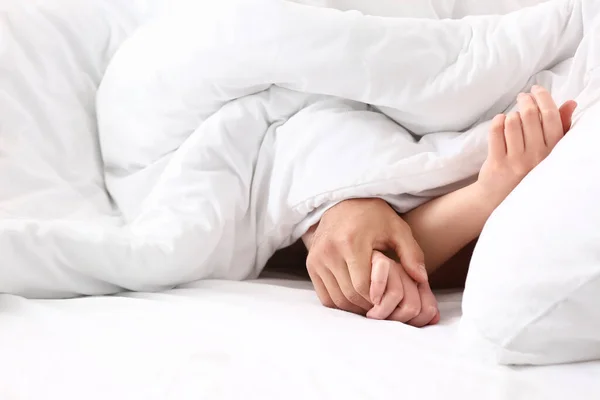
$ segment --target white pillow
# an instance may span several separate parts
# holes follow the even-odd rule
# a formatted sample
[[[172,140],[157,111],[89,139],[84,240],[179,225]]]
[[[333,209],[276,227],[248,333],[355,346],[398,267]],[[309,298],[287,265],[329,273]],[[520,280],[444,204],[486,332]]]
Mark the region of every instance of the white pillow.
[[[460,332],[465,345],[475,353],[486,354],[496,362],[503,364],[551,364],[600,359],[600,102],[592,104],[547,160],[534,170],[497,210],[487,224],[474,254],[467,282],[463,303],[464,315]],[[589,96],[597,98],[599,85],[590,85]]]

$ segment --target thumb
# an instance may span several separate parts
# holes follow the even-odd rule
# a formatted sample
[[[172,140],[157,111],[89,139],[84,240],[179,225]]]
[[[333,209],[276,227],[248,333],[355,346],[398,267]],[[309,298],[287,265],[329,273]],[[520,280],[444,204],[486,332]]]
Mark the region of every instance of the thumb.
[[[566,134],[570,129],[572,124],[572,117],[574,112],[577,107],[577,103],[572,100],[566,102],[560,107],[559,111],[561,118],[563,128],[563,132]]]
[[[366,300],[370,302],[371,270],[372,268],[371,263],[373,250],[368,241],[365,241],[356,243],[356,245],[349,247],[347,246],[340,249],[342,255],[347,266],[352,287]]]
[[[394,239],[392,243],[393,248],[399,259],[401,264],[404,269],[412,279],[419,283],[424,283],[428,282],[428,276],[425,264],[425,258],[422,250],[417,242],[414,238],[410,229],[407,224],[404,223],[401,229],[398,230],[393,237]]]
[[[378,251],[374,251],[372,257],[371,285],[370,290],[370,297],[372,304],[376,306],[380,305],[382,298],[385,293],[388,281],[389,274],[393,261],[385,256],[384,254]]]

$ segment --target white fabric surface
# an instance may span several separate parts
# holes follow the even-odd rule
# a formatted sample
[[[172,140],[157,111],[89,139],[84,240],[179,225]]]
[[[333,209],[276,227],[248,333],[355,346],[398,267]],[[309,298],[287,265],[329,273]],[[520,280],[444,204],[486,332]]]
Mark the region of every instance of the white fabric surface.
[[[0,1],[0,88],[0,181],[0,230],[0,291],[34,297],[67,297],[82,294],[114,293],[125,289],[156,290],[203,278],[241,279],[255,276],[275,249],[293,241],[333,203],[353,196],[381,196],[403,211],[460,184],[476,172],[485,154],[486,120],[510,106],[515,94],[535,82],[548,86],[559,101],[573,96],[580,102],[579,121],[558,158],[574,164],[577,177],[589,172],[575,155],[590,156],[584,127],[597,125],[598,8],[593,0],[558,0],[510,15],[468,18],[462,21],[435,21],[472,14],[503,14],[537,1],[486,2],[441,0],[396,2],[300,1],[344,10],[358,8],[372,16],[421,17],[429,20],[377,18],[272,0],[233,2],[134,0],[35,0],[24,2],[5,0]],[[536,242],[540,245],[571,243],[562,254],[557,245],[542,258],[527,249],[501,254],[512,266],[535,265],[526,274],[545,277],[545,284],[490,287],[498,276],[489,273],[490,265],[486,249],[501,234],[508,245],[528,243],[518,235],[506,239],[506,228],[497,217],[476,256],[475,271],[467,295],[467,314],[479,336],[507,347],[493,356],[501,362],[551,362],[598,356],[598,311],[590,308],[597,292],[595,285],[572,307],[547,308],[552,297],[589,280],[596,271],[593,228]],[[498,215],[515,212],[542,220],[541,210],[559,210],[564,204],[536,208],[535,202],[514,206],[542,186],[559,200],[571,198],[547,182],[562,163],[549,161]],[[566,222],[596,225],[597,213],[587,192],[577,200],[582,215],[570,220],[547,218],[546,226],[560,232]],[[120,45],[141,25],[145,24],[112,61],[98,98],[101,134],[98,139],[94,99],[105,70]],[[518,335],[511,331],[539,310],[549,311]],[[575,192],[584,190],[563,174],[560,178]],[[566,277],[548,274],[548,266],[561,275],[565,264],[572,266]],[[404,128],[424,137],[417,143]],[[577,322],[575,330],[565,328],[565,321]],[[512,301],[497,304],[494,294]],[[531,308],[521,306],[534,295]]]
[[[161,294],[127,294],[110,297],[67,300],[32,300],[6,295],[0,296],[0,391],[2,399],[36,400],[41,399],[99,399],[159,400],[209,399],[214,400],[269,399],[376,399],[463,400],[467,399],[530,400],[596,399],[600,388],[600,363],[535,368],[513,369],[479,361],[460,354],[456,334],[460,313],[460,294],[440,295],[440,308],[443,315],[441,325],[421,330],[395,323],[371,321],[353,315],[322,308],[308,283],[287,281],[252,283],[206,281]]]
[[[98,118],[107,187],[127,222],[127,231],[104,231],[100,243],[89,244],[88,236],[61,237],[61,246],[76,246],[95,256],[89,268],[96,278],[139,291],[205,278],[245,279],[256,275],[275,250],[296,240],[332,204],[351,197],[385,197],[401,212],[422,204],[435,189],[446,190],[476,174],[486,154],[487,120],[505,109],[537,73],[573,56],[583,36],[582,9],[587,2],[559,1],[507,16],[483,17],[459,21],[367,17],[358,13],[304,6],[278,0],[225,1],[208,7],[204,4],[144,26],[120,48],[108,69],[98,93]],[[115,259],[129,270],[110,270]],[[100,247],[111,259],[96,253]],[[424,138],[417,142],[409,132]]]
[[[35,297],[61,297],[118,292],[123,289],[152,291],[206,278],[244,279],[256,276],[273,251],[293,241],[331,205],[348,197],[381,196],[403,211],[461,184],[477,172],[485,156],[487,119],[510,106],[517,92],[537,81],[551,87],[558,98],[579,93],[575,83],[587,70],[563,68],[560,77],[545,71],[574,55],[585,33],[591,35],[597,12],[593,0],[559,0],[505,16],[474,17],[459,21],[434,19],[472,12],[504,12],[532,1],[477,5],[471,1],[430,1],[430,11],[415,7],[416,2],[399,2],[394,15],[430,16],[426,19],[383,18],[274,0],[207,2],[179,1],[170,16],[150,20],[119,48],[119,44],[142,22],[157,14],[161,2],[101,0],[85,3],[67,0],[7,4],[3,22],[12,51],[3,53],[7,91],[1,106],[10,118],[2,121],[7,134],[2,163],[3,180],[14,183],[0,198],[4,218],[0,222],[0,291]],[[97,96],[100,154],[94,124],[93,96],[100,77],[117,46]],[[595,54],[580,50],[592,69]],[[417,142],[406,129],[423,138]]]
[[[32,288],[31,283],[45,281],[43,287],[51,289],[52,295],[61,296],[60,289],[66,276],[75,286],[85,287],[90,279],[77,268],[73,271],[64,260],[68,255],[58,245],[51,232],[69,224],[119,225],[120,219],[105,190],[103,167],[98,145],[95,111],[95,95],[107,65],[118,47],[142,22],[163,11],[162,1],[154,0],[31,0],[26,1],[0,0],[0,138],[0,292],[26,293]],[[112,286],[94,282],[100,292],[113,290]],[[37,297],[46,295],[42,287],[35,285]]]
[[[463,331],[467,347],[484,356],[502,363],[521,364],[543,364],[600,359],[600,184],[600,159],[596,151],[600,148],[600,103],[599,76],[597,72],[588,75],[588,88],[596,88],[585,92],[579,99],[593,103],[551,155],[515,190],[490,219],[480,239],[472,261],[465,293]],[[474,339],[479,339],[481,346],[474,346]]]

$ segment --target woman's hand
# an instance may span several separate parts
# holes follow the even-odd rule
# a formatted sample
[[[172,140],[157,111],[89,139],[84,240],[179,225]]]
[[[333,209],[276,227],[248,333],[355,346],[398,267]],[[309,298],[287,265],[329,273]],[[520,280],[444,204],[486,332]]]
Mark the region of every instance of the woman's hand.
[[[368,318],[393,320],[417,327],[436,324],[440,318],[436,299],[428,283],[417,283],[408,275],[400,264],[380,252],[376,251],[372,257],[372,270],[370,296],[374,306],[367,314]]]
[[[574,101],[569,101],[558,108],[548,91],[538,86],[533,86],[531,94],[520,94],[517,100],[519,111],[511,113],[506,116],[502,114],[495,117],[490,128],[488,157],[481,169],[477,183],[494,204],[494,208],[504,200],[529,172],[530,172],[546,158],[570,128],[573,113],[577,105]]]

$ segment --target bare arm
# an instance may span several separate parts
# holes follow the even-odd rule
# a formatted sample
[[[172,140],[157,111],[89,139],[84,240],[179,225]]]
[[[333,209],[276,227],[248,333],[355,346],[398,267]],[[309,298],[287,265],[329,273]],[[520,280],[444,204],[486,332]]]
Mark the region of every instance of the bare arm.
[[[547,90],[534,86],[532,95],[521,94],[518,98],[520,113],[512,113],[507,116],[499,115],[493,120],[490,131],[488,157],[481,170],[478,181],[462,189],[436,199],[404,215],[405,220],[411,228],[413,235],[423,250],[428,272],[433,272],[478,237],[491,214],[529,172],[547,156],[570,128],[572,115],[577,104],[571,100],[558,109]]]
[[[433,272],[453,257],[462,249],[475,240],[481,232],[488,218],[499,203],[488,196],[480,185],[476,183],[433,200],[404,215],[403,218],[411,228],[414,236],[424,252],[427,269],[429,273]]]
[[[413,235],[424,252],[427,270],[430,275],[430,282],[432,287],[439,288],[462,287],[470,259],[476,240],[481,232],[485,223],[497,205],[486,198],[476,183],[433,200],[421,206],[402,216],[411,228]],[[316,226],[315,224],[303,237],[304,243],[309,250]],[[399,262],[398,258],[393,251],[385,251],[385,255],[391,259]]]
[[[366,311],[370,318],[391,319],[419,326],[437,322],[439,314],[432,303],[427,301],[431,292],[421,264],[425,261],[428,272],[432,272],[444,264],[464,268],[468,262],[463,256],[469,252],[469,247],[479,235],[492,212],[533,168],[547,156],[569,128],[576,103],[571,101],[564,104],[559,110],[548,92],[539,87],[532,87],[532,94],[521,94],[517,100],[520,112],[496,116],[490,127],[488,157],[481,170],[477,182],[457,191],[433,200],[399,218],[389,206],[378,199],[358,199],[346,201],[328,211],[317,226],[313,227],[303,238],[309,251],[307,266],[313,282],[323,304],[361,314]],[[391,257],[379,257],[380,263],[373,258],[387,249],[394,250]],[[422,313],[432,309],[437,315]],[[411,276],[399,276],[409,270]],[[406,311],[418,311],[409,316]],[[363,284],[369,280],[370,289]],[[400,263],[394,262],[392,258],[399,259]]]

